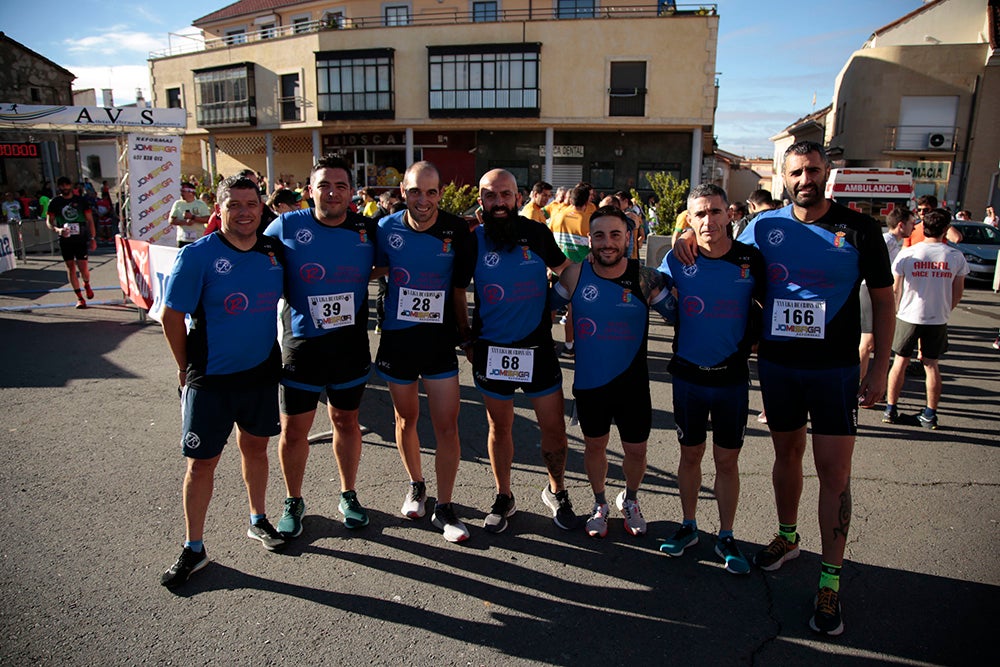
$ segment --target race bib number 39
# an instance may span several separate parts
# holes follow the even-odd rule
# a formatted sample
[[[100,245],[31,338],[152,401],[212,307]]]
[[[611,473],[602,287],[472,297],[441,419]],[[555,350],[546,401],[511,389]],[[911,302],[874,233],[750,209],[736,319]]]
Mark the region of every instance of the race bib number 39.
[[[317,295],[308,297],[311,318],[317,328],[327,330],[353,325],[355,320],[354,293],[342,293],[330,295]]]
[[[402,321],[439,324],[443,322],[445,295],[444,291],[438,290],[417,290],[401,287],[399,293],[399,299],[397,311],[397,318]]]
[[[775,299],[773,307],[771,326],[771,332],[773,336],[809,339],[823,339],[825,335],[826,301],[807,301]]]
[[[488,351],[486,369],[486,378],[495,380],[531,383],[533,375],[533,364],[534,350],[530,349],[489,346]]]

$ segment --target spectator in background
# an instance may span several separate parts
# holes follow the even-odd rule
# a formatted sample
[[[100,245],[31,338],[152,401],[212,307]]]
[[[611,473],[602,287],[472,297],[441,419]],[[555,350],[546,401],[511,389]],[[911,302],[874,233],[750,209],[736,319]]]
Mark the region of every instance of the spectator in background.
[[[275,190],[267,200],[267,207],[277,216],[289,212],[299,210],[299,195],[293,190],[286,188]]]
[[[983,222],[996,228],[1000,226],[1000,217],[998,217],[994,211],[994,206],[987,206],[986,209]]]
[[[957,212],[954,218],[959,221],[971,221],[971,211],[963,209]]]

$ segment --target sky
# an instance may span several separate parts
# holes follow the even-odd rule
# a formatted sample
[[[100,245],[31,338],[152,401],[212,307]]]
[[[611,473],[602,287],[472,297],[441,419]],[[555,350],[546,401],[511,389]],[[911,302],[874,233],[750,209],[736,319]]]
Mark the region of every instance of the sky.
[[[715,131],[720,149],[749,157],[773,155],[769,138],[803,116],[831,103],[836,76],[854,50],[858,50],[874,31],[921,6],[923,0],[828,0],[824,2],[794,2],[787,0],[718,0],[719,34],[716,66],[720,85]],[[112,88],[116,105],[133,103],[139,87],[149,100],[148,52],[193,43],[180,35],[196,33],[190,22],[229,4],[226,0],[173,0],[165,2],[106,0],[42,0],[41,8],[28,2],[6,3],[0,28],[10,37],[78,75],[73,89]],[[630,5],[654,0],[631,0]],[[683,48],[673,43],[663,48]]]

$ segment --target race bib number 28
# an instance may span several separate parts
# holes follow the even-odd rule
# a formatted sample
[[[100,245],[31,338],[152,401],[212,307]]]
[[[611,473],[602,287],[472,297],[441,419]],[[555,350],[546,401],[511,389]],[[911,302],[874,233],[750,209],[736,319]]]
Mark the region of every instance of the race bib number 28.
[[[522,348],[512,348],[493,346],[489,346],[488,351],[486,369],[486,378],[495,380],[531,383],[533,375],[533,360],[534,350]]]
[[[774,299],[771,326],[771,334],[774,336],[811,339],[823,339],[825,335],[826,301],[809,301]]]

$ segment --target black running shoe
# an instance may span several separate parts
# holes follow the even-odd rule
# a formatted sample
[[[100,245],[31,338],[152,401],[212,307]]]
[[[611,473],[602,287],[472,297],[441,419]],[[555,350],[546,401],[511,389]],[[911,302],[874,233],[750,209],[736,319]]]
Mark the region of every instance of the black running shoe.
[[[487,532],[494,533],[500,533],[504,531],[508,525],[507,519],[515,514],[516,510],[516,504],[513,495],[508,496],[503,494],[497,494],[495,501],[489,513],[484,520],[484,528]]]
[[[188,547],[184,547],[180,556],[177,560],[161,577],[161,585],[172,588],[180,585],[187,581],[191,574],[205,567],[208,563],[207,551],[203,548],[201,552],[196,552]]]
[[[555,524],[563,530],[572,530],[578,525],[578,519],[573,509],[572,504],[565,489],[554,494],[550,491],[548,483],[543,488],[541,496],[543,501],[553,513],[553,519]]]
[[[286,541],[270,523],[265,519],[261,519],[258,523],[250,525],[247,531],[247,536],[253,539],[260,541],[266,550],[273,551],[280,550],[286,546]]]
[[[815,602],[815,611],[809,623],[811,629],[819,633],[832,636],[838,636],[843,632],[844,628],[839,600],[839,593],[830,588],[825,587],[818,590]]]

